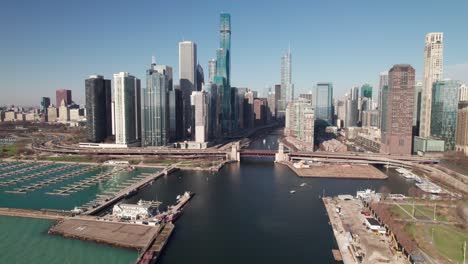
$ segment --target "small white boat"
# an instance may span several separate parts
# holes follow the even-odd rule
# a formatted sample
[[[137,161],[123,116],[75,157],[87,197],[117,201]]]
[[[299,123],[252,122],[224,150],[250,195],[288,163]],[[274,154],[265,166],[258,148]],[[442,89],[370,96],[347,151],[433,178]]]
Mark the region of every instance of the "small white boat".
[[[293,194],[297,191],[294,190],[291,190],[290,193]]]
[[[300,187],[304,187],[306,184],[307,183],[304,183],[300,184]]]
[[[266,139],[263,139],[263,144],[266,144]]]

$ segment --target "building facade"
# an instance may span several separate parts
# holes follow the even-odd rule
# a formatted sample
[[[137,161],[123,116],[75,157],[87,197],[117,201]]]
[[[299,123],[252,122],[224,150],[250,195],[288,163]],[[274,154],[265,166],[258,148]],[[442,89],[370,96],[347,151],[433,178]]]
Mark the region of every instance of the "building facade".
[[[316,120],[321,120],[326,121],[329,125],[333,125],[333,87],[332,83],[317,83],[315,93],[315,116]]]
[[[382,102],[383,94],[383,89],[388,86],[388,72],[381,72],[379,76],[379,90],[378,101],[379,119],[379,127],[380,129],[382,115],[382,111],[383,101]]]
[[[60,90],[56,90],[56,105],[54,106],[58,107],[61,105],[62,101],[64,101],[66,106],[70,105],[72,102],[72,94],[71,90],[63,89],[58,89]]]
[[[315,113],[312,103],[308,100],[303,98],[298,98],[292,102],[288,103],[286,110],[285,121],[285,136],[290,137],[297,139],[299,144],[294,144],[297,146],[302,146],[303,150],[314,151],[314,139],[315,117],[314,113]]]
[[[183,98],[183,110],[184,108],[183,117],[183,122],[184,126],[183,131],[184,137],[189,136],[190,126],[192,122],[192,117],[190,101],[190,97],[192,92],[196,90],[197,80],[197,46],[194,42],[190,41],[184,41],[179,43],[179,83]]]
[[[456,147],[455,145],[456,150],[462,152],[466,155],[468,156],[468,101],[460,101],[458,108],[458,118],[456,136]]]
[[[389,72],[389,76],[388,93],[384,91],[383,95],[386,99],[384,103],[386,105],[383,113],[382,122],[381,152],[383,153],[401,155],[407,154],[410,155],[412,148],[412,130],[414,95],[415,73],[414,68],[407,64],[399,64],[393,66]]]
[[[41,107],[40,109],[42,114],[43,113],[46,114],[47,113],[47,109],[50,105],[50,98],[48,97],[42,97],[41,100],[41,104],[40,102]]]
[[[192,110],[194,114],[194,123],[195,133],[194,142],[201,143],[208,142],[209,140],[208,136],[209,132],[209,123],[208,125],[209,109],[208,94],[204,91],[194,91],[191,96],[191,100]]]
[[[146,74],[146,87],[143,91],[143,100],[142,141],[142,146],[166,146],[170,141],[170,107],[169,94],[172,89],[172,68],[165,65],[156,65],[154,62]]]
[[[141,95],[140,80],[131,75],[127,72],[121,72],[113,75],[113,90],[112,94],[113,110],[113,131],[115,135],[115,144],[131,145],[138,144],[141,139]]]
[[[433,33],[428,33],[426,36],[424,54],[424,61],[423,84],[422,91],[421,112],[419,133],[420,137],[430,137],[431,121],[432,93],[433,83],[442,79],[443,73],[443,32],[435,32]]]
[[[445,150],[455,150],[455,137],[457,126],[458,105],[459,99],[459,89],[461,85],[459,81],[438,81],[434,83],[432,93],[431,120],[431,136],[445,141]]]

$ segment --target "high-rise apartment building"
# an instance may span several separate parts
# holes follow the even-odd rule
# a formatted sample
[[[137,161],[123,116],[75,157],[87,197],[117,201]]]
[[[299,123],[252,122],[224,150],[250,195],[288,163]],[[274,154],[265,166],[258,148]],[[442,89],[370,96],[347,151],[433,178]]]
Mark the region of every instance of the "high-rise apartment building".
[[[413,117],[413,126],[415,130],[415,135],[419,135],[420,117],[421,108],[422,92],[422,86],[423,88],[422,82],[418,81],[415,86],[414,94],[414,98]]]
[[[388,84],[388,88],[384,88],[382,96],[387,100],[383,100],[385,105],[382,117],[382,123],[381,152],[391,154],[411,154],[412,146],[412,131],[413,111],[414,97],[415,71],[413,67],[407,64],[394,65],[389,71]]]
[[[459,89],[461,85],[459,81],[438,81],[434,83],[432,91],[431,121],[431,136],[437,138],[444,140],[445,144],[445,149],[446,151],[455,149],[455,137],[457,126],[458,105],[459,99]],[[464,132],[468,134],[468,131]]]
[[[192,117],[190,101],[190,97],[192,92],[196,90],[197,80],[197,46],[194,42],[190,41],[184,41],[179,43],[179,70],[180,88],[182,92],[183,100],[183,109],[184,138],[188,135],[192,121]]]
[[[315,91],[315,116],[316,120],[321,120],[326,121],[329,125],[333,125],[333,87],[332,83],[317,83]]]
[[[279,109],[284,112],[287,104],[292,101],[293,101],[294,97],[294,86],[292,83],[292,58],[291,51],[289,48],[288,50],[281,58],[281,92],[280,97],[281,95],[281,101],[279,105]]]
[[[113,75],[113,90],[112,94],[113,112],[113,117],[112,121],[116,144],[131,145],[137,144],[141,138],[141,95],[140,80],[131,75],[127,72],[121,72]]]
[[[208,94],[204,91],[193,91],[191,97],[191,104],[193,109],[194,117],[194,126],[195,130],[194,142],[201,143],[208,142],[209,126],[208,119],[209,113],[209,109]]]
[[[158,65],[154,62],[146,74],[146,87],[143,91],[143,97],[142,146],[164,146],[168,144],[170,140],[170,108],[169,93],[172,89],[172,68],[165,65]]]
[[[87,124],[87,137],[88,141],[96,143],[99,142],[103,142],[108,136],[112,135],[112,126],[111,93],[111,81],[104,79],[104,77],[100,75],[92,75],[87,79],[85,81],[86,116]]]
[[[466,84],[462,84],[460,87],[460,91],[459,100],[462,101],[468,101],[468,85]]]
[[[431,121],[432,91],[434,82],[442,80],[443,72],[443,32],[435,32],[433,33],[428,33],[426,36],[424,54],[424,64],[423,81],[422,94],[421,109],[420,128],[419,133],[420,137],[430,137]]]
[[[71,104],[72,102],[72,94],[71,90],[63,89],[58,89],[60,90],[56,90],[56,105],[54,106],[59,107],[61,104],[63,100],[67,106]]]
[[[303,98],[299,98],[287,104],[285,119],[285,132],[284,130],[286,136],[294,137],[300,141],[300,147],[302,150],[313,151],[314,149],[314,122],[315,118],[314,113],[314,109],[312,103],[308,100]],[[299,143],[295,146],[299,148]]]

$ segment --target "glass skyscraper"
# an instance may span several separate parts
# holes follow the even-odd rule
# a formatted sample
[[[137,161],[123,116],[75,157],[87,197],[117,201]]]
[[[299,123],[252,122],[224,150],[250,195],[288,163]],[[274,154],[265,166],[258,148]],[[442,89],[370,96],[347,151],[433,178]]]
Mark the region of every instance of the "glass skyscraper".
[[[432,93],[431,120],[431,136],[445,140],[445,150],[454,150],[455,146],[455,136],[457,125],[457,121],[458,107],[460,82],[451,80],[449,81],[438,81],[434,83]]]
[[[230,14],[226,13],[222,13],[220,16],[220,47],[217,51],[217,62],[216,66],[217,72],[217,76],[221,76],[225,78],[228,86],[230,86],[230,60],[231,38],[231,22],[230,24],[231,19]]]
[[[86,109],[87,127],[87,139],[92,142],[101,142],[105,140],[107,136],[112,135],[111,90],[111,81],[103,78],[103,76],[97,75],[91,75],[85,82]]]
[[[169,144],[170,115],[169,114],[169,93],[172,88],[172,68],[164,65],[157,65],[153,63],[147,73],[147,87],[142,94],[144,94],[143,98],[144,102],[143,107],[143,135],[142,146],[163,146]]]
[[[372,98],[372,93],[373,87],[368,84],[364,84],[363,86],[362,84],[361,91],[361,97],[370,98]]]
[[[315,100],[315,118],[318,120],[322,120],[326,121],[330,125],[334,124],[333,123],[333,87],[332,83],[319,83],[316,85]]]

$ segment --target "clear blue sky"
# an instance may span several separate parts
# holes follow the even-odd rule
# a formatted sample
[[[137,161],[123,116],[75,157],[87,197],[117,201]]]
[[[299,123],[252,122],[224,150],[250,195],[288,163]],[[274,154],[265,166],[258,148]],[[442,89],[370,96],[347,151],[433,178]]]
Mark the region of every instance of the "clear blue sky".
[[[84,79],[91,74],[101,74],[110,79],[115,72],[127,71],[143,80],[152,55],[156,56],[157,63],[170,65],[175,69],[174,78],[178,79],[178,42],[183,39],[195,41],[198,45],[198,58],[206,73],[207,61],[215,56],[215,51],[219,44],[219,14],[226,11],[232,14],[232,85],[262,91],[265,87],[280,82],[280,58],[291,42],[293,57],[293,79],[297,93],[311,89],[316,82],[331,81],[335,87],[335,97],[340,98],[351,86],[366,83],[377,84],[379,72],[389,69],[395,63],[411,63],[420,77],[422,73],[424,40],[426,32],[441,31],[445,34],[444,62],[447,76],[468,81],[468,0],[439,1],[410,1],[406,0],[382,1],[337,0],[323,1],[290,0],[286,1],[224,0],[213,1],[171,0],[106,1],[102,0],[56,1],[8,0],[2,2],[0,13],[0,104],[38,105],[41,96],[48,96],[55,102],[55,90],[61,88],[71,88],[75,102],[84,103]]]

